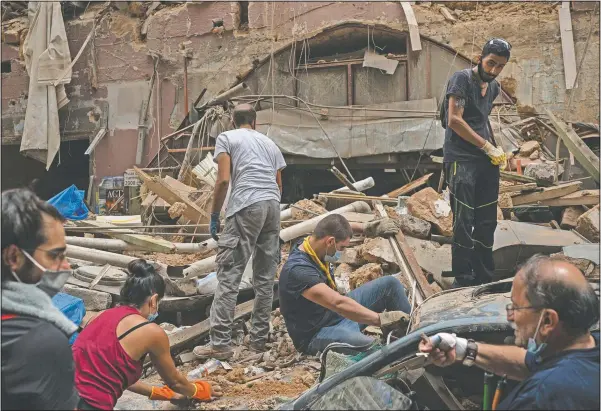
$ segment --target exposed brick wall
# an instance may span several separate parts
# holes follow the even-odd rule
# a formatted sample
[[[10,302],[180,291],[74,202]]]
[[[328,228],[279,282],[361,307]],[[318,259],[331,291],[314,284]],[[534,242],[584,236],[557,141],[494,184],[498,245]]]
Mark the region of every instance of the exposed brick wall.
[[[188,67],[189,102],[193,101],[204,87],[208,89],[205,100],[230,87],[242,74],[253,68],[253,61],[265,60],[271,51],[285,48],[293,41],[311,37],[324,29],[344,22],[355,21],[406,31],[407,27],[399,2],[336,2],[304,3],[250,2],[248,10],[249,31],[234,30],[238,5],[234,2],[201,2],[165,7],[149,17],[146,39],[140,37],[141,19],[131,17],[120,11],[112,11],[97,28],[95,44],[99,89],[91,90],[90,50],[85,51],[73,69],[73,79],[67,90],[71,102],[60,116],[77,116],[77,121],[70,120],[71,133],[76,133],[78,127],[87,132],[80,138],[91,138],[89,110],[108,106],[109,118],[122,116],[137,119],[145,88],[138,85],[151,77],[154,62],[150,52],[160,56],[159,72],[161,95],[161,131],[155,130],[157,119],[156,94],[153,94],[149,117],[152,125],[146,147],[146,159],[152,158],[158,147],[156,137],[172,131],[183,118],[183,66],[182,47],[191,51]],[[564,86],[562,55],[557,11],[546,4],[490,4],[479,2],[479,9],[460,10],[457,23],[447,22],[434,5],[429,8],[417,4],[414,9],[421,34],[455,49],[466,56],[477,54],[485,40],[494,36],[506,37],[513,45],[512,58],[501,77],[504,87],[517,97],[519,105],[535,107],[538,111],[548,107],[562,114],[570,97]],[[564,112],[565,118],[599,122],[599,25],[595,17],[595,28],[569,114]],[[98,147],[94,155],[97,176],[119,174],[134,163],[137,140],[136,124],[116,127],[109,123],[110,133]],[[12,59],[12,73],[2,74],[2,114],[16,120],[2,131],[18,135],[19,130],[13,126],[24,113],[24,97],[27,93],[28,79],[24,66],[18,62],[18,47],[2,45],[2,59]],[[91,12],[86,18],[67,21],[66,25],[72,58],[76,54],[91,29]],[[589,27],[589,12],[573,11],[572,16],[577,63],[581,58]],[[117,87],[130,87],[135,96],[126,108],[114,103],[108,89]],[[223,19],[225,30],[221,33],[212,33],[212,19]]]

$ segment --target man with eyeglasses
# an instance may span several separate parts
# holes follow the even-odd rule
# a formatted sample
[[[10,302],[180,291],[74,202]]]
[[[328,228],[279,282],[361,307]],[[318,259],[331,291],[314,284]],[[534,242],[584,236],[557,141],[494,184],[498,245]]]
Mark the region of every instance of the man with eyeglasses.
[[[1,345],[2,355],[1,378],[2,382],[1,409],[62,409],[76,409],[79,399],[74,383],[74,364],[68,339],[78,329],[61,311],[52,304],[52,297],[60,291],[71,274],[70,267],[65,258],[66,245],[63,224],[64,219],[54,207],[41,200],[32,191],[25,189],[3,191],[1,198],[2,235],[1,240],[2,265],[1,272]]]
[[[511,46],[506,40],[496,38],[485,43],[476,67],[458,71],[449,79],[440,115],[442,126],[446,129],[443,149],[444,174],[450,193],[451,206],[453,213],[452,271],[455,278],[454,287],[470,286],[490,282],[494,271],[492,249],[497,220],[497,205],[500,171],[506,167],[506,156],[502,148],[496,144],[488,117],[493,107],[493,103],[500,91],[500,86],[496,79],[507,63],[510,57]]]
[[[513,281],[511,301],[507,306],[507,319],[515,330],[515,346],[502,346],[479,343],[445,333],[440,333],[419,344],[419,350],[429,355],[435,365],[443,367],[458,363],[468,366],[474,365],[489,372],[520,382],[502,401],[497,409],[563,410],[586,409],[599,409],[600,382],[599,321],[599,300],[590,284],[580,270],[572,264],[540,255],[534,255],[520,268]]]

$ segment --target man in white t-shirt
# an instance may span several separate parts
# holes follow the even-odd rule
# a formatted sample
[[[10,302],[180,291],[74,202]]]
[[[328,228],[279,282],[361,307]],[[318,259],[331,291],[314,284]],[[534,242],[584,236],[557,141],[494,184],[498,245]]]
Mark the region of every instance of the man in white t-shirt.
[[[277,145],[266,136],[254,130],[256,122],[256,113],[252,106],[243,103],[233,110],[233,121],[236,129],[222,133],[217,137],[214,158],[218,166],[218,174],[214,192],[210,227],[211,235],[218,242],[219,250],[216,257],[218,286],[215,293],[210,315],[211,333],[211,344],[196,347],[193,352],[200,358],[228,359],[234,354],[231,345],[231,330],[240,281],[248,261],[253,253],[253,282],[255,300],[251,323],[250,348],[257,351],[263,351],[267,341],[275,275],[280,258],[279,237],[280,226],[281,170],[287,165]],[[231,190],[227,206],[225,228],[219,237],[220,222],[219,217],[231,179]]]

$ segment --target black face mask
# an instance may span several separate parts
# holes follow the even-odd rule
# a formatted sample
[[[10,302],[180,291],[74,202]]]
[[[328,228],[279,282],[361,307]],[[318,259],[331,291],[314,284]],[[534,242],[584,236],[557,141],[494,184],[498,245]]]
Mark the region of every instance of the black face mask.
[[[493,81],[496,77],[497,76],[492,76],[485,72],[482,65],[482,61],[481,60],[478,64],[477,69],[478,67],[478,74],[481,80],[487,83],[489,83]]]

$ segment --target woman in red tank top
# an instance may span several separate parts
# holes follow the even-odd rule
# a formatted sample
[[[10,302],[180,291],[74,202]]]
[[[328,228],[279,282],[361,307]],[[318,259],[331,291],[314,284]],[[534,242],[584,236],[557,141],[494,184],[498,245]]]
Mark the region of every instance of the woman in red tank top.
[[[212,386],[204,381],[189,381],[177,370],[171,357],[168,337],[162,328],[151,322],[158,316],[158,305],[165,292],[165,284],[163,279],[146,260],[137,259],[131,262],[128,267],[130,274],[121,291],[121,305],[106,311],[99,315],[81,332],[73,346],[73,355],[75,363],[75,384],[81,399],[78,409],[91,409],[112,410],[125,389],[158,400],[169,400],[187,397],[200,400],[208,400],[221,394],[221,389],[217,385]],[[147,353],[155,368],[166,383],[165,387],[154,387],[139,381],[142,373],[142,366]]]

